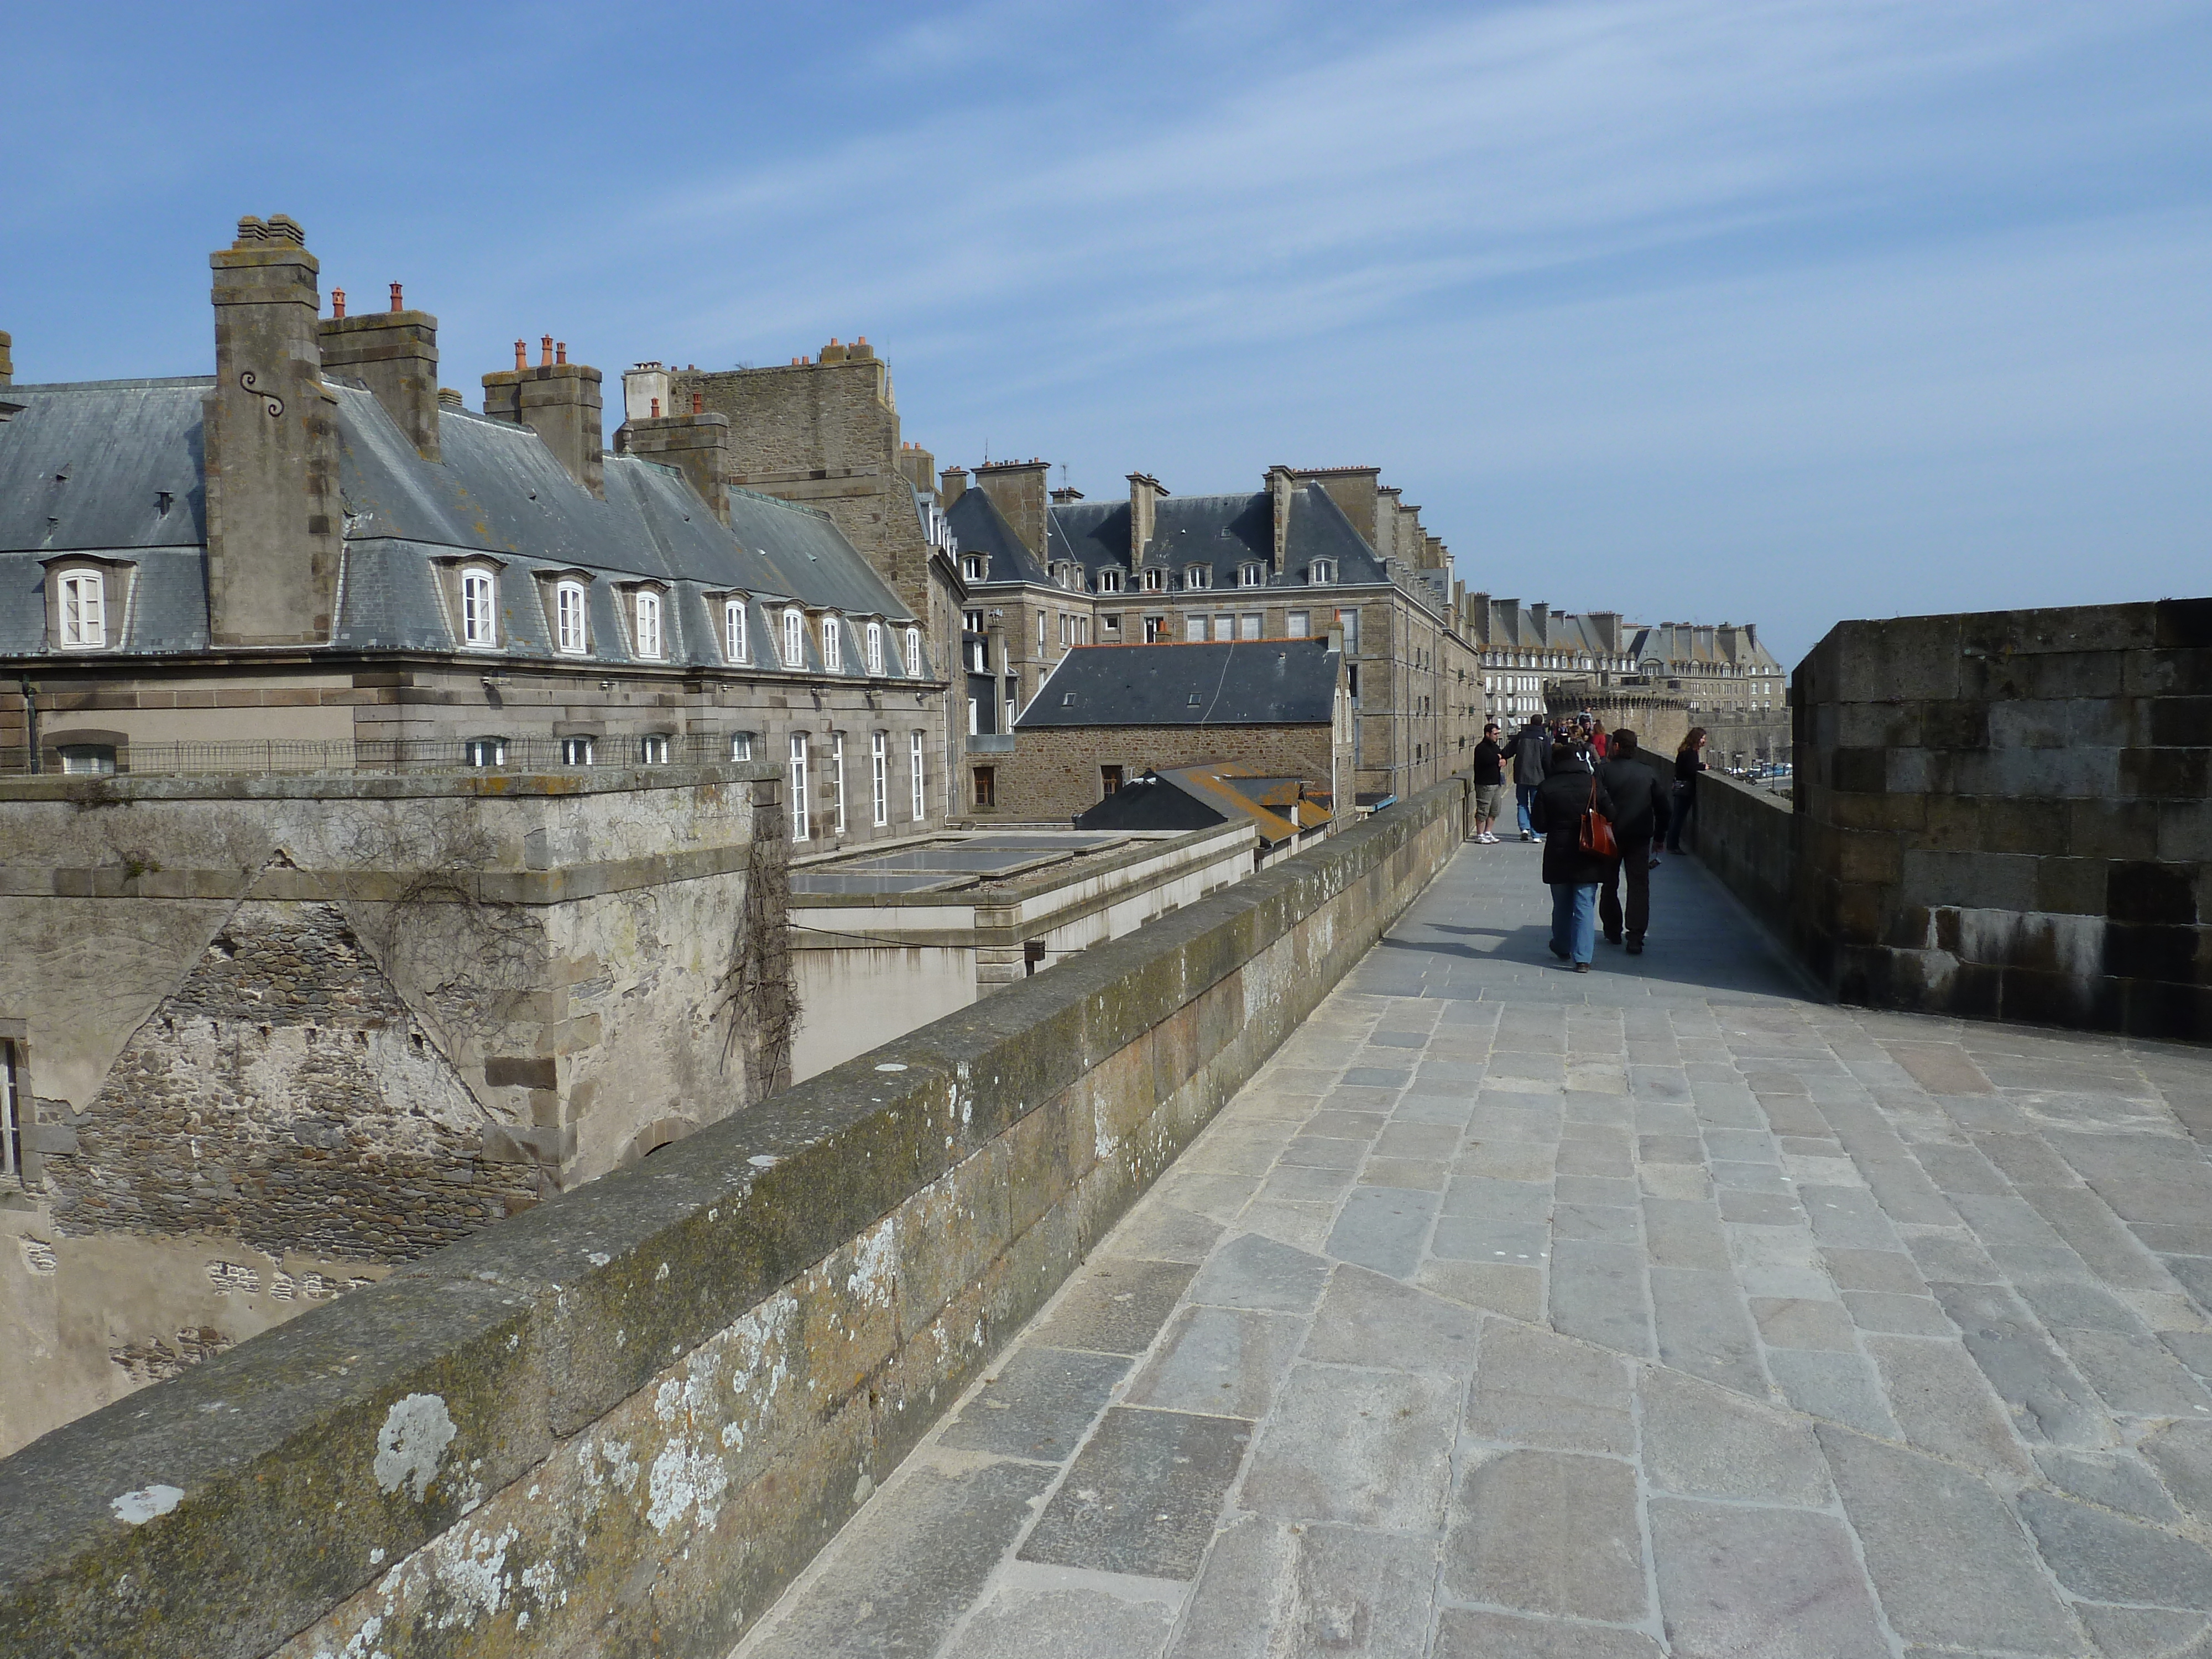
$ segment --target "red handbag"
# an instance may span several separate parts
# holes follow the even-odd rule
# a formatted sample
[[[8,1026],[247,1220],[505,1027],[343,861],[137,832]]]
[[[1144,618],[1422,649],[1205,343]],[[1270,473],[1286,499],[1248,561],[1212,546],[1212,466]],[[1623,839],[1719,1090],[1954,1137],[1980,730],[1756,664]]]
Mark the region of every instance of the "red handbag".
[[[1612,859],[1620,855],[1611,823],[1596,806],[1597,781],[1593,774],[1589,803],[1581,819],[1577,842],[1583,851],[1601,858]]]

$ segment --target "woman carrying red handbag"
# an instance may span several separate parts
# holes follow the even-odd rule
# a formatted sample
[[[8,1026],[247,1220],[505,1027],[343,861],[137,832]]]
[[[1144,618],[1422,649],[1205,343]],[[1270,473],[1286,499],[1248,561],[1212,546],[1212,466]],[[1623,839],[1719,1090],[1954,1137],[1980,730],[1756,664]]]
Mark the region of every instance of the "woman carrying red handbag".
[[[1541,878],[1553,889],[1553,913],[1550,951],[1577,972],[1588,972],[1595,953],[1597,893],[1614,851],[1611,824],[1616,808],[1602,784],[1591,772],[1573,769],[1572,748],[1562,742],[1553,751],[1553,769],[1539,787],[1530,811],[1532,824],[1545,836]]]

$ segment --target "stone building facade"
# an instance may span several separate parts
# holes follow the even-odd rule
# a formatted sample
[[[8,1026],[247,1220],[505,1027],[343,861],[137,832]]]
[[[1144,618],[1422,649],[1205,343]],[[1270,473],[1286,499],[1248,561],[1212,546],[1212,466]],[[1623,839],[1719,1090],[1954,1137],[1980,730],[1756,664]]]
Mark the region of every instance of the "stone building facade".
[[[1455,623],[1459,592],[1442,542],[1419,531],[1419,509],[1403,507],[1372,468],[1271,469],[1260,492],[1176,497],[1148,474],[1131,474],[1127,501],[1088,502],[1073,491],[1048,491],[1048,465],[1034,460],[981,465],[972,476],[949,469],[945,489],[967,598],[969,667],[994,682],[974,729],[985,733],[1016,731],[1045,679],[1073,652],[1088,645],[1339,638],[1345,661],[1353,743],[1353,794],[1364,805],[1425,787],[1456,767],[1480,733],[1481,702],[1474,690],[1475,654]],[[969,773],[999,764],[995,744],[968,757]]]
[[[602,452],[600,376],[549,336],[483,380],[482,415],[439,387],[435,318],[392,298],[391,310],[320,317],[319,264],[296,223],[242,220],[234,246],[214,253],[216,374],[180,379],[7,386],[0,410],[0,770],[240,772],[464,766],[544,769],[770,759],[787,769],[795,835],[819,845],[889,837],[943,821],[947,793],[947,624],[900,592],[927,598],[931,580],[886,556],[884,575],[823,510],[726,484],[727,422],[706,412],[630,423],[621,453]],[[919,525],[916,494],[899,479],[906,517]],[[866,798],[880,749],[884,786]]]
[[[728,994],[756,856],[782,848],[779,769],[723,764],[537,775],[477,772],[313,777],[42,776],[0,781],[0,1072],[5,1072],[8,1163],[0,1181],[0,1447],[12,1445],[411,1259],[655,1150],[755,1098],[775,1070]]]

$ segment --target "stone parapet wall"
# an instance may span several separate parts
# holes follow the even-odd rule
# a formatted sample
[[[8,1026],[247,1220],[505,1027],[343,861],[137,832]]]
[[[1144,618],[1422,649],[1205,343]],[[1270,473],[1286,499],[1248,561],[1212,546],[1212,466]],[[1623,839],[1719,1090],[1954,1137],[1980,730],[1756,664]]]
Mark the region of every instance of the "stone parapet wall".
[[[1794,810],[1790,799],[1710,771],[1698,780],[1698,804],[1691,840],[1698,858],[1778,939],[1790,936],[1796,866]]]
[[[723,1653],[1213,1112],[1358,958],[1457,848],[1467,830],[1464,781],[1454,778],[1290,860],[707,1128],[666,1152],[416,1262],[0,1462],[0,1651],[163,1656]]]
[[[2212,599],[2113,606],[1843,623],[1796,669],[1794,693],[1800,872],[1792,928],[1814,970],[1842,1000],[1878,1006],[2206,1040],[2212,1028]]]

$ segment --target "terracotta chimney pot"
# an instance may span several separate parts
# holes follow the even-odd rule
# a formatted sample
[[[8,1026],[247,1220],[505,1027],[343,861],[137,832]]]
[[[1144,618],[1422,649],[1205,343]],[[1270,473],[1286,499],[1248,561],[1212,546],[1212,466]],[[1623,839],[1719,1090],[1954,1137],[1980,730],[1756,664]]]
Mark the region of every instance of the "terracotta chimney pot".
[[[695,390],[692,395],[692,413],[696,415],[703,413],[703,393]]]
[[[540,367],[551,366],[552,360],[553,338],[549,333],[541,337],[541,354]]]
[[[568,361],[565,342],[556,342],[555,350],[555,361],[556,364],[565,365]]]
[[[404,309],[402,296],[402,284],[396,281],[390,283],[390,311],[396,313]]]
[[[527,368],[526,352],[526,343],[522,339],[519,339],[514,343],[515,356],[515,368],[518,372]]]
[[[650,418],[658,420],[661,416],[660,401],[658,398],[654,398],[650,400]]]
[[[331,294],[334,319],[343,319],[345,315],[345,291],[341,288],[334,288]]]

